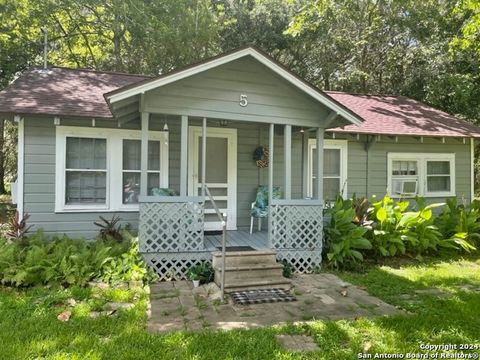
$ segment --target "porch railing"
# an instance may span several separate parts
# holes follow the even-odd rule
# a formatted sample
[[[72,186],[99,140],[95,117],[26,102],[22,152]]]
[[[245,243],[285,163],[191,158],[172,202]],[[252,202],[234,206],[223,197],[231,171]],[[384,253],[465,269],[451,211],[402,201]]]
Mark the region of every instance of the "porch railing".
[[[222,258],[221,279],[220,284],[221,282],[221,300],[223,303],[224,299],[225,275],[225,266],[226,260],[225,262],[226,252],[226,214],[222,214],[219,210],[217,205],[207,185],[204,185],[205,192],[209,199],[222,226]]]
[[[270,246],[277,251],[278,258],[287,260],[294,268],[298,272],[310,272],[321,263],[322,257],[321,257],[323,242],[323,202],[319,200],[273,200],[269,210],[270,211],[269,222],[269,236]]]
[[[173,252],[198,251],[203,249],[203,238],[204,218],[203,214],[204,202],[201,197],[164,197],[149,196],[140,198],[140,217],[139,236],[142,240],[140,243],[140,252]]]

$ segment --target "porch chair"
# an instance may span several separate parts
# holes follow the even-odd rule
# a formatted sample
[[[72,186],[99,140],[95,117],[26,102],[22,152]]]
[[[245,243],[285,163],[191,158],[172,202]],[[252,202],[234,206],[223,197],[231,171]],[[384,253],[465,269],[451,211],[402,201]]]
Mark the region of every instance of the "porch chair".
[[[250,230],[250,234],[254,233],[253,232],[253,226],[254,218],[258,218],[258,231],[261,231],[261,219],[268,216],[268,205],[269,207],[268,200],[269,199],[268,192],[268,186],[264,185],[260,185],[257,190],[256,199],[251,205],[251,209],[250,213],[251,215]],[[280,188],[277,186],[273,186],[272,197],[274,199],[280,199]]]

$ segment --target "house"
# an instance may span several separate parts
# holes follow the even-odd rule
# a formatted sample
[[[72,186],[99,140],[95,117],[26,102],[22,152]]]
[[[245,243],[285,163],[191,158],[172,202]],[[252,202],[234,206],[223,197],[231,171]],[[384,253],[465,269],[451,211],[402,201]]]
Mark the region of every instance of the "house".
[[[436,201],[455,196],[468,201],[473,197],[473,165],[474,141],[480,134],[478,127],[406,97],[372,96],[321,91],[297,76],[258,49],[247,47],[156,77],[152,77],[56,67],[27,71],[0,93],[0,114],[18,123],[18,210],[31,215],[30,223],[50,234],[65,233],[71,236],[91,238],[97,233],[93,223],[99,216],[110,217],[115,213],[132,228],[139,229],[141,253],[161,273],[182,276],[189,264],[208,257],[218,244],[219,236],[203,230],[218,230],[224,212],[230,244],[275,249],[279,258],[289,260],[298,271],[310,271],[321,262],[323,204],[338,194],[350,195],[412,197],[418,194]],[[270,199],[268,226],[249,235],[250,208],[259,185],[279,186],[282,199]],[[252,158],[254,151],[261,159],[257,164]],[[166,189],[174,190],[174,196],[165,196]],[[216,212],[211,197],[220,211]]]

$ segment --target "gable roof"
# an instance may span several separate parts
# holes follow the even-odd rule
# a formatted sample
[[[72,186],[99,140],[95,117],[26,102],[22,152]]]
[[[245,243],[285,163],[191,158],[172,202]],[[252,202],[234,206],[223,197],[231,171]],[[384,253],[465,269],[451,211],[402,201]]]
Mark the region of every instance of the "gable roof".
[[[142,81],[136,84],[131,84],[105,94],[105,97],[110,104],[129,98],[194,75],[233,61],[248,56],[252,57],[291,84],[317,101],[333,111],[346,120],[353,124],[360,124],[365,120],[346,107],[336,101],[318,88],[301,78],[264,52],[252,46],[247,46],[242,48],[210,58],[198,63],[190,65],[156,77]]]
[[[29,114],[114,119],[103,94],[122,90],[157,79],[147,76],[110,72],[52,67],[47,73],[35,68],[25,72],[14,82],[0,92],[0,113],[25,115]],[[450,137],[473,137],[480,138],[480,127],[414,100],[399,96],[377,96],[327,91],[325,95],[365,121],[358,126],[350,125],[326,130],[341,133],[356,133],[378,135],[396,135]]]
[[[139,81],[149,77],[144,76],[79,69],[70,69],[58,67],[52,67],[46,72],[41,69],[35,68],[28,70],[9,86],[0,92],[0,113],[35,114],[40,114],[62,116],[73,116],[99,118],[114,118],[102,94],[124,86]]]
[[[353,133],[383,135],[400,135],[446,137],[480,137],[480,127],[466,121],[461,120],[449,114],[420,102],[403,96],[377,96],[327,91],[327,94],[353,111],[366,121],[358,126],[347,125],[347,126],[330,129],[326,131],[341,133]]]

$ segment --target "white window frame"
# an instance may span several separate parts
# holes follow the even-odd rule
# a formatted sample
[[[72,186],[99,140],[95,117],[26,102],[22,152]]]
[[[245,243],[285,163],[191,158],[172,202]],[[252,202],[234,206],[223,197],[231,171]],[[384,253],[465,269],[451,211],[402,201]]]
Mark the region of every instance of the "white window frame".
[[[431,198],[438,197],[448,197],[456,195],[455,188],[455,180],[456,176],[455,171],[455,153],[388,153],[387,156],[388,161],[387,164],[387,194],[393,198],[411,198],[417,195]],[[392,177],[393,161],[416,161],[417,165],[418,177],[417,194],[408,196],[393,193],[392,188]],[[427,161],[448,161],[450,165],[450,191],[445,191],[429,192],[427,186]]]
[[[95,212],[118,211],[132,211],[134,212],[139,210],[139,204],[123,204],[123,197],[122,193],[123,185],[123,140],[141,140],[141,131],[137,130],[112,129],[102,128],[91,128],[64,126],[56,126],[56,161],[55,204],[55,212]],[[107,173],[106,177],[107,187],[105,204],[77,204],[73,205],[65,204],[65,188],[66,184],[65,180],[66,164],[66,137],[80,137],[106,139]],[[160,169],[160,187],[168,188],[168,132],[162,131],[149,131],[149,140],[160,141],[161,166]]]
[[[348,192],[347,193],[348,177],[348,140],[336,140],[324,139],[324,149],[336,149],[340,150],[340,189],[342,192],[342,197],[346,199]],[[307,196],[311,198],[313,195],[314,178],[313,177],[313,156],[312,152],[316,149],[316,139],[313,138],[308,140],[308,168],[307,172],[308,176],[307,187]],[[330,178],[328,177],[322,176],[325,178]]]

